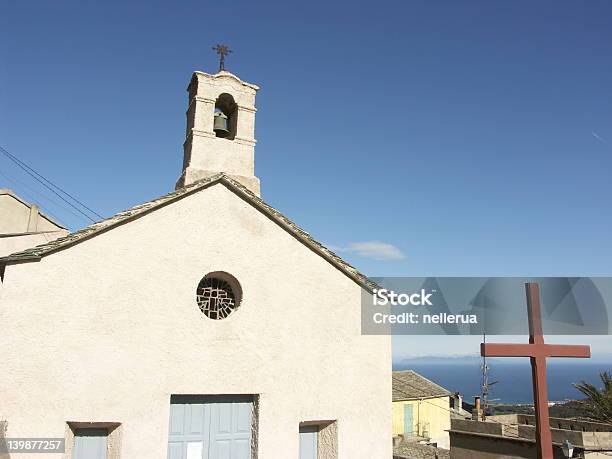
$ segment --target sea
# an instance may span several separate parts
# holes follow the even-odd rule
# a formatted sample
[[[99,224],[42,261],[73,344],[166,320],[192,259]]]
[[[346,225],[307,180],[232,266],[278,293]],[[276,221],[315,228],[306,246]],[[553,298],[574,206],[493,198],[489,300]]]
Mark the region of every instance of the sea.
[[[411,369],[415,371],[452,392],[459,392],[466,402],[473,403],[473,396],[480,395],[482,380],[482,359],[475,357],[433,357],[431,358],[406,358],[394,363],[393,370]],[[488,358],[486,362],[488,368],[489,390],[489,400],[501,404],[533,404],[531,368],[527,358]],[[601,388],[600,372],[612,370],[612,359],[595,361],[572,359],[550,359],[547,364],[547,372],[549,399],[552,403],[586,398],[571,384],[587,381]]]

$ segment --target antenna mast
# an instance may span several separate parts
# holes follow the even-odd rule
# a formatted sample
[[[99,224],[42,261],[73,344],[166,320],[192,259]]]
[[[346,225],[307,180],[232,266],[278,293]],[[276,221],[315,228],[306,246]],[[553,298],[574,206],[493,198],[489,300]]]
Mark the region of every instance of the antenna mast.
[[[481,394],[482,406],[482,420],[484,421],[486,418],[487,410],[489,406],[489,400],[488,398],[490,386],[491,386],[499,382],[496,381],[489,382],[489,372],[490,368],[487,364],[486,355],[483,355],[482,374]],[[483,333],[483,343],[486,343],[486,333]],[[498,399],[492,399],[495,400],[500,400]]]

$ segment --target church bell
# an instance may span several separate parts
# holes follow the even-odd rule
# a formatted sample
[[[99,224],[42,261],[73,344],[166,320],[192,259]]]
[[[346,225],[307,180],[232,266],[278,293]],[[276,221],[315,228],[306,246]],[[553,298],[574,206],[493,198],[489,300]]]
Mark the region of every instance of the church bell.
[[[219,111],[214,114],[214,122],[213,129],[217,136],[224,138],[229,135],[228,124],[228,118],[223,112]]]

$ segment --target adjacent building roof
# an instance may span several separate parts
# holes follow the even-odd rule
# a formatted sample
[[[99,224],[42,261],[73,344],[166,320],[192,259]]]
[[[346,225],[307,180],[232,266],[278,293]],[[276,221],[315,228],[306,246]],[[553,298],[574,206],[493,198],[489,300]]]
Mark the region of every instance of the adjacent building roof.
[[[23,199],[10,189],[6,188],[0,188],[0,195],[6,195],[11,197],[26,207],[31,209],[32,205]],[[43,213],[39,208],[38,213],[39,215],[60,229],[67,229],[63,225],[53,218]]]
[[[217,184],[221,184],[271,219],[298,240],[368,291],[372,290],[376,285],[356,269],[331,251],[315,240],[306,232],[278,211],[269,205],[241,184],[224,174],[220,173],[205,179],[192,183],[159,198],[134,207],[60,238],[38,246],[0,258],[0,264],[10,264],[37,261],[46,256],[74,245],[140,217],[202,190]]]
[[[411,370],[406,370],[402,371],[394,371],[392,375],[392,381],[393,401],[398,401],[418,399],[438,397],[446,396],[450,396],[451,392],[442,387],[419,374]]]

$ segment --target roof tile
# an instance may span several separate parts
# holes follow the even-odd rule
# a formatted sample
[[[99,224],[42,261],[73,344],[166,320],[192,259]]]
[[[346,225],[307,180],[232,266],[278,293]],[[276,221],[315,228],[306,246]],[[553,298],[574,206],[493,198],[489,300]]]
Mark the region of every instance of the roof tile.
[[[392,375],[392,379],[393,401],[398,401],[425,398],[447,396],[451,395],[451,392],[417,373],[411,370],[406,370],[402,371],[394,371]]]

